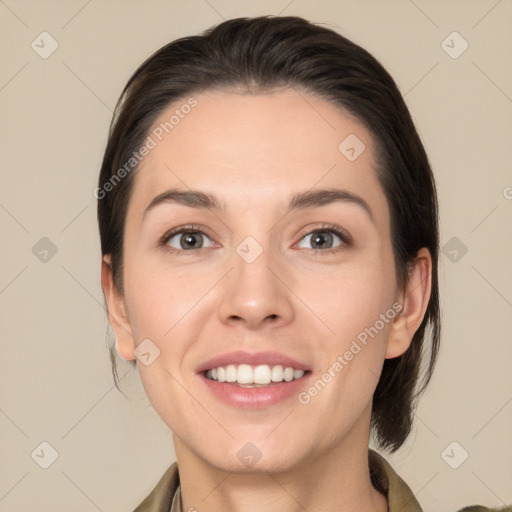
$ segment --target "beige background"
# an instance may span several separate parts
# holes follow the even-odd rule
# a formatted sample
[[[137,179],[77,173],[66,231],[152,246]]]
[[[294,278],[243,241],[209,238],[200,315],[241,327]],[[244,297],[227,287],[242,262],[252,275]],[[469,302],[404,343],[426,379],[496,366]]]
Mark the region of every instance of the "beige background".
[[[113,106],[126,80],[144,58],[171,39],[198,32],[229,17],[265,14],[299,15],[336,29],[368,49],[387,67],[405,94],[434,167],[439,190],[442,246],[455,236],[469,251],[453,263],[453,254],[441,255],[441,285],[444,325],[442,351],[434,379],[417,412],[415,428],[406,446],[388,459],[413,490],[426,511],[450,511],[475,502],[497,507],[512,502],[512,265],[512,137],[512,4],[511,0],[451,1],[246,1],[222,0],[162,1],[0,1],[1,64],[0,69],[0,138],[2,144],[0,202],[1,247],[0,256],[0,313],[1,317],[0,400],[0,511],[129,512],[149,492],[174,458],[170,433],[148,404],[136,373],[122,379],[129,400],[113,387],[105,334],[107,326],[100,286],[100,255],[93,194]],[[45,30],[59,43],[56,51],[44,60],[30,45]],[[456,30],[470,46],[461,56],[452,59],[441,45]],[[459,443],[451,458],[459,461],[464,448],[470,456],[458,469],[452,469],[441,455],[452,441]],[[59,251],[44,262],[33,248],[43,236],[49,238]],[[59,454],[48,470],[39,466],[52,455],[44,440]],[[462,48],[463,40],[451,37],[447,41],[452,53]]]

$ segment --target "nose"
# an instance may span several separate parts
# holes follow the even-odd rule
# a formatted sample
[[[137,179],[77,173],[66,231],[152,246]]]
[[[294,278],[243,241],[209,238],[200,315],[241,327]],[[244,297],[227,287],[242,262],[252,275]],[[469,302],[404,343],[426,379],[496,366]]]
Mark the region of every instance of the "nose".
[[[219,317],[222,323],[231,325],[242,324],[248,329],[254,330],[270,325],[276,327],[285,325],[293,320],[294,312],[293,305],[291,301],[293,294],[286,284],[284,274],[280,269],[277,260],[273,258],[268,250],[263,250],[256,260],[250,263],[235,253],[233,259],[233,269],[226,277],[223,283],[222,296],[218,310]]]

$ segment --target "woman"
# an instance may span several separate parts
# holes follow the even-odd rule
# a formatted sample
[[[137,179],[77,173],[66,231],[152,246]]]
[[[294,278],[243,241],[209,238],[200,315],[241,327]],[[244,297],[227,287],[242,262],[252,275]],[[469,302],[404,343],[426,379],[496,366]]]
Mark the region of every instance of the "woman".
[[[296,17],[262,17],[228,20],[199,36],[183,38],[164,46],[139,67],[126,86],[116,107],[96,193],[103,258],[102,284],[119,357],[137,364],[149,401],[172,431],[177,459],[136,511],[257,511],[318,510],[421,511],[412,492],[380,454],[368,448],[371,431],[382,450],[397,451],[410,433],[416,400],[431,378],[439,346],[440,326],[437,267],[438,247],[437,197],[432,172],[409,113],[392,78],[369,53],[338,34]],[[423,348],[429,352],[425,375],[419,374]]]

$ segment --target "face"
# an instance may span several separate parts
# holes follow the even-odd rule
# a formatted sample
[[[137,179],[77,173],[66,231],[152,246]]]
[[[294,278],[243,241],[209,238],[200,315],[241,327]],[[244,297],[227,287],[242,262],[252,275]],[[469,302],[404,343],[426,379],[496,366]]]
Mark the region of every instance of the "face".
[[[139,354],[138,365],[144,388],[155,410],[174,433],[177,452],[192,454],[210,465],[226,471],[285,471],[347,443],[367,443],[372,399],[384,360],[393,350],[391,338],[401,296],[397,286],[390,234],[390,211],[377,177],[373,137],[360,123],[325,100],[289,89],[257,95],[212,91],[193,96],[198,103],[160,140],[139,165],[127,213],[124,246],[124,295],[121,300],[128,334],[118,336],[119,355]],[[168,108],[155,123],[155,128],[166,122],[186,100]]]

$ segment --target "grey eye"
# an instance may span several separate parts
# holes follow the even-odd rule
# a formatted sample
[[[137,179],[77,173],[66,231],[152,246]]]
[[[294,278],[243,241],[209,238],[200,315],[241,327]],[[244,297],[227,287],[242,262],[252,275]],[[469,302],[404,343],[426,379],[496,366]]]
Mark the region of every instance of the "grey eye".
[[[205,247],[203,240],[205,239],[210,240],[205,234],[198,231],[189,231],[175,234],[168,238],[167,244],[173,248],[180,250],[184,250],[199,249]]]
[[[343,241],[340,236],[336,234],[331,230],[321,229],[323,230],[316,230],[305,236],[301,241],[300,248],[309,248],[303,246],[302,242],[306,241],[313,245],[312,249],[329,249],[335,247],[333,244],[333,240],[337,237],[340,241],[339,246]]]

